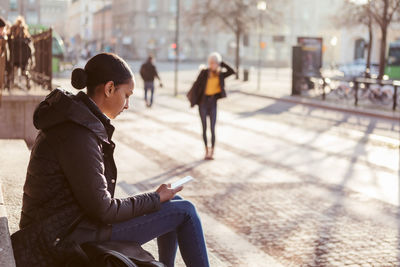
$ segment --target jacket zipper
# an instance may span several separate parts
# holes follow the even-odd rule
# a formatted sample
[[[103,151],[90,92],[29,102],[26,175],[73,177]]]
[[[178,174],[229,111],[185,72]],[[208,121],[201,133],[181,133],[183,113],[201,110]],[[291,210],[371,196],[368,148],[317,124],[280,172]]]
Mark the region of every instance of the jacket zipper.
[[[84,216],[83,214],[80,214],[67,228],[64,232],[57,237],[56,238],[53,243],[53,246],[57,246],[62,239],[63,239],[71,233],[82,220]]]

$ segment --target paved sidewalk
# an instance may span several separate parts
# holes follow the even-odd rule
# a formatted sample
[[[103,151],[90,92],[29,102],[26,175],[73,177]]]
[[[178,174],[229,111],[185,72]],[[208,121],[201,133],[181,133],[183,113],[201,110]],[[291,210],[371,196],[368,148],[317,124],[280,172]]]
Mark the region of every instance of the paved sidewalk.
[[[398,218],[398,156],[399,141],[392,132],[400,129],[398,123],[344,115],[339,112],[306,109],[293,104],[289,109],[272,100],[250,96],[234,94],[219,104],[218,140],[216,160],[209,162],[201,160],[203,149],[201,141],[197,110],[189,108],[186,99],[159,94],[152,109],[145,109],[140,90],[134,94],[131,110],[125,112],[115,122],[116,127],[115,138],[117,143],[116,158],[119,165],[119,190],[129,194],[132,187],[147,190],[156,187],[160,183],[189,174],[197,179],[186,186],[181,195],[195,203],[205,221],[206,237],[212,256],[231,266],[272,266],[254,257],[256,264],[249,264],[242,258],[247,254],[270,259],[284,266],[396,266],[399,251]],[[234,243],[213,231],[219,225],[227,228],[246,243],[245,253],[238,254]],[[349,127],[355,121],[361,127],[357,129]],[[344,123],[339,120],[343,117],[347,118]]]
[[[153,108],[148,109],[144,106],[140,80],[131,100],[131,109],[123,113],[115,122],[116,159],[119,170],[118,194],[122,196],[153,189],[159,184],[189,174],[197,179],[186,186],[182,195],[196,204],[203,219],[211,260],[214,266],[271,266],[275,264],[287,266],[397,266],[400,253],[399,216],[399,121],[334,110],[274,99],[285,97],[280,91],[280,87],[272,87],[278,92],[272,97],[260,97],[252,95],[251,88],[239,88],[244,83],[228,79],[227,84],[230,91],[229,97],[219,103],[218,117],[216,161],[202,161],[203,149],[197,108],[190,109],[184,94],[190,87],[197,73],[192,70],[180,72],[179,97],[171,97],[173,90],[173,72],[161,72],[166,88],[157,90]],[[275,85],[284,87],[284,83],[280,82]],[[183,266],[180,259],[177,266]],[[225,229],[221,235],[219,229]]]
[[[26,144],[23,140],[4,140],[0,139],[0,178],[1,190],[0,195],[3,194],[4,207],[0,224],[0,244],[6,241],[9,242],[9,235],[15,232],[19,228],[18,226],[21,212],[23,185],[25,178],[27,166],[29,159],[30,152]],[[6,246],[0,248],[0,266],[9,267],[15,266],[11,244],[12,243],[6,243]]]
[[[241,79],[237,80],[232,76],[227,79],[226,86],[228,93],[240,93],[268,98],[285,102],[301,104],[319,108],[328,109],[369,116],[380,118],[385,118],[395,120],[400,120],[400,103],[395,112],[391,110],[392,104],[386,105],[371,104],[368,100],[359,100],[359,106],[354,106],[354,99],[338,99],[328,94],[326,100],[322,100],[322,96],[315,94],[314,90],[310,90],[311,95],[295,96],[291,96],[291,69],[287,68],[264,68],[261,70],[260,83],[260,88],[258,88],[258,70],[255,68],[250,68],[249,81],[243,83],[242,76],[243,70],[240,71]],[[178,94],[185,95],[190,88],[196,78],[199,71],[197,68],[200,64],[190,63],[184,63],[180,65],[180,70],[178,76]],[[160,75],[163,81],[164,88],[157,88],[158,83],[156,80],[156,92],[159,94],[167,94],[172,95],[174,92],[174,72],[172,69],[173,63],[169,62],[156,63],[158,64]],[[69,75],[68,71],[54,78],[53,84],[58,85],[73,90],[70,84]],[[131,60],[130,64],[136,75],[136,79],[138,88],[142,88],[142,82],[138,72],[141,62]],[[83,61],[78,65],[82,67]]]

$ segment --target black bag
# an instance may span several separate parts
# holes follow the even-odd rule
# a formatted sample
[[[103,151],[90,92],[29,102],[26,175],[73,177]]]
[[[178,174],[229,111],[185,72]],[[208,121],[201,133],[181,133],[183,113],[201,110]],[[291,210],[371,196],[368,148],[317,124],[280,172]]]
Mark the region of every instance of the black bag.
[[[104,241],[102,242],[88,242],[80,245],[76,244],[75,251],[76,258],[72,259],[66,266],[92,267],[96,266],[97,267],[166,267],[163,263],[156,261],[154,257],[137,243],[126,241]]]
[[[137,243],[128,241],[108,241],[110,240],[82,242],[78,245],[76,237],[66,244],[71,247],[74,256],[66,263],[65,267],[166,267],[163,263],[156,261],[154,257]],[[65,233],[61,235],[63,240],[65,237],[68,241],[68,235],[70,238],[74,231],[78,229],[80,224],[82,223],[85,216],[81,213],[72,223]]]

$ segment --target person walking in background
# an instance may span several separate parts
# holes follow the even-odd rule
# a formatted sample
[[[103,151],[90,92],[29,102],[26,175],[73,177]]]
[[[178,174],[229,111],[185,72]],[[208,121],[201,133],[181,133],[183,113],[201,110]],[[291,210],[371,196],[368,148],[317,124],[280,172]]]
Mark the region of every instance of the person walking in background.
[[[0,19],[0,92],[3,88],[5,79],[6,57],[6,38],[5,29],[6,25],[5,21],[1,18]]]
[[[162,89],[163,86],[161,80],[159,76],[156,68],[153,62],[154,60],[152,56],[149,56],[145,63],[143,63],[140,69],[140,74],[144,82],[144,97],[146,104],[147,107],[151,107],[153,102],[154,86],[154,80],[156,77],[159,81],[159,85]],[[147,100],[147,95],[149,89],[151,92],[150,101]]]
[[[34,49],[30,34],[25,19],[21,16],[19,16],[11,27],[9,32],[7,38],[9,53],[9,57],[7,63],[7,86],[11,86],[15,73],[14,74],[15,68],[19,68],[22,74],[26,79],[28,90],[30,87],[29,83],[30,81],[30,75],[28,71],[28,64],[30,59],[33,60],[35,58],[31,56],[34,54]]]
[[[186,266],[209,267],[209,261],[201,221],[194,205],[175,194],[183,189],[183,186],[173,189],[170,185],[162,184],[154,191],[124,198],[115,198],[114,193],[117,182],[117,170],[113,155],[115,147],[112,137],[115,128],[110,122],[129,107],[129,100],[135,89],[135,79],[129,66],[123,59],[114,54],[102,53],[90,59],[83,69],[79,68],[72,70],[71,85],[79,90],[86,88],[87,93],[80,92],[76,95],[57,89],[53,91],[39,104],[34,113],[34,126],[40,130],[31,153],[24,189],[20,230],[11,235],[12,245],[17,267],[34,266],[50,267],[65,266],[78,266],[73,264],[64,265],[75,257],[73,245],[96,241],[115,241],[122,245],[127,241],[143,244],[157,237],[159,258],[166,266],[174,266],[175,258],[178,246]]]
[[[205,155],[205,159],[208,160],[213,159],[215,143],[215,130],[217,111],[217,100],[226,97],[225,86],[225,78],[235,73],[233,69],[223,61],[221,55],[216,52],[212,52],[208,58],[208,68],[201,71],[188,94],[187,95],[192,107],[195,105],[199,105],[199,112],[201,120],[203,133],[203,138],[206,152]],[[211,140],[211,148],[208,147],[207,134],[207,116],[210,116]]]

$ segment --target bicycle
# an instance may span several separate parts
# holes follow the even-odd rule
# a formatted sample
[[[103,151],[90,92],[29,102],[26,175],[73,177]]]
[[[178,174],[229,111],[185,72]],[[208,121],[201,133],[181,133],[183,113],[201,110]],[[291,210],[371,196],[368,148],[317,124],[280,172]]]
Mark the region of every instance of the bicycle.
[[[387,105],[393,102],[394,89],[392,86],[386,85],[382,87],[378,85],[372,85],[369,90],[368,98],[372,103],[376,104],[380,104]]]

